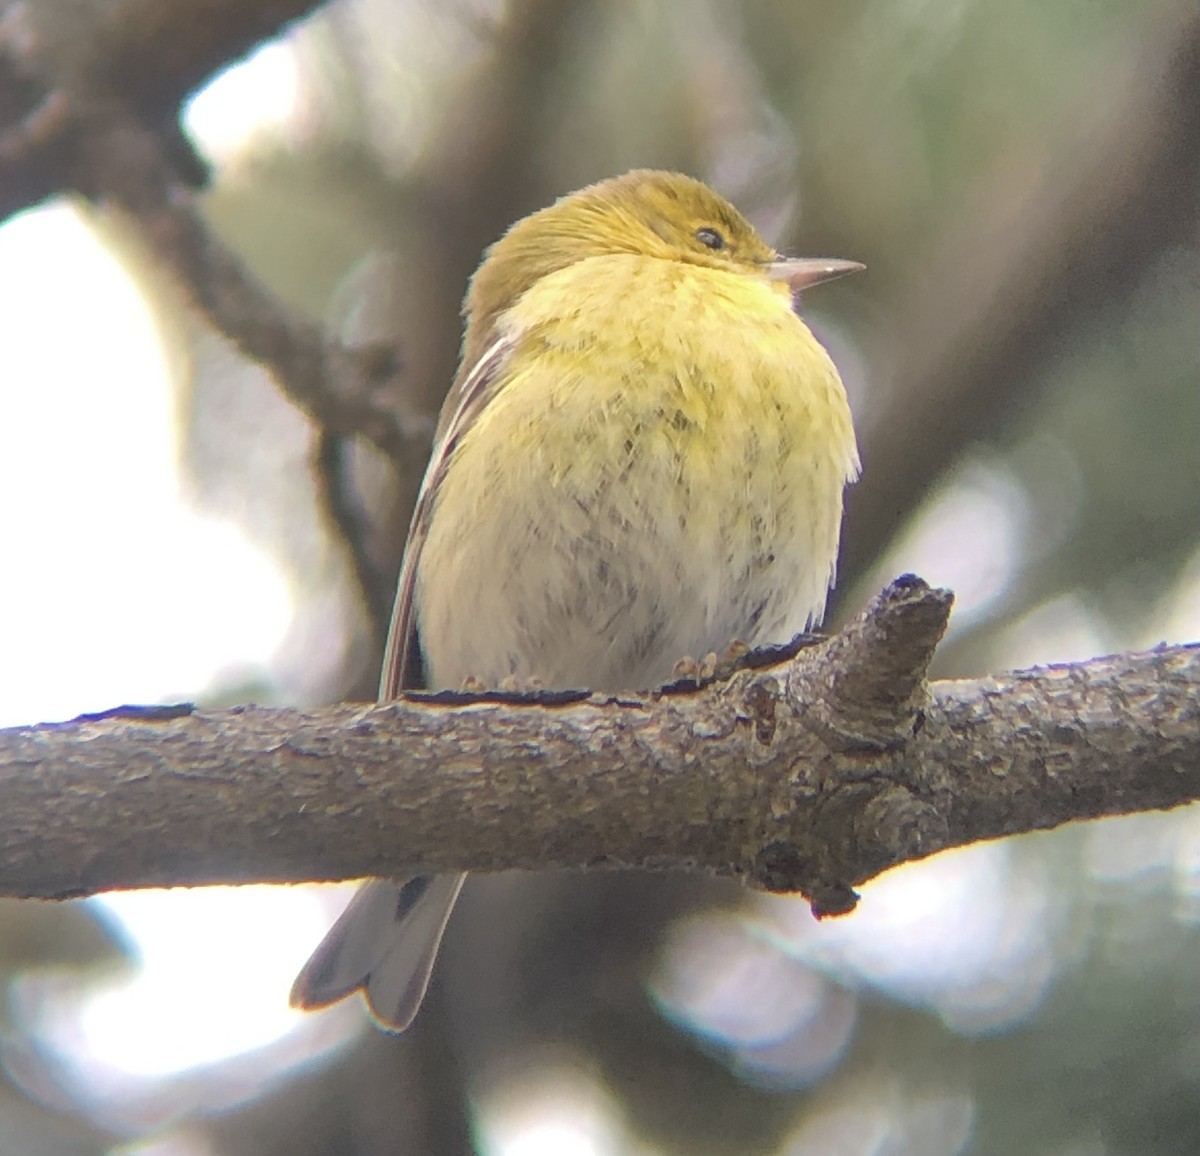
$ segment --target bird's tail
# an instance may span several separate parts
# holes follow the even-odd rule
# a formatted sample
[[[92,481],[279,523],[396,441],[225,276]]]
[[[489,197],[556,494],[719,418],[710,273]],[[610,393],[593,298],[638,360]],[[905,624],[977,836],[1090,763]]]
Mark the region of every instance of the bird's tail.
[[[386,1030],[402,1032],[414,1019],[426,991],[443,932],[465,876],[453,875],[417,876],[403,882],[374,880],[361,887],[302,969],[292,988],[291,1005],[310,1009],[329,1005],[361,988],[373,1017]]]

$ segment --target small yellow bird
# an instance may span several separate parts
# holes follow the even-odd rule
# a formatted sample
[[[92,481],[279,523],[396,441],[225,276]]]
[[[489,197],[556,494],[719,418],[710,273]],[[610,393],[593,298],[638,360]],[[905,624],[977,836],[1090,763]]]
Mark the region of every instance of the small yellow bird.
[[[490,250],[470,283],[461,365],[445,403],[409,534],[383,668],[381,699],[392,699],[422,677],[429,688],[539,680],[545,687],[626,690],[661,685],[682,657],[724,651],[734,639],[752,646],[785,641],[821,620],[834,574],[845,485],[859,473],[855,436],[843,385],[831,359],[793,309],[798,291],[863,267],[853,261],[781,258],[732,205],[697,180],[675,173],[640,170],[584,188],[519,221]],[[362,988],[374,1018],[384,1029],[403,1031],[418,1011],[462,874],[368,883],[360,890],[302,970],[291,995],[296,1006],[321,1007]]]

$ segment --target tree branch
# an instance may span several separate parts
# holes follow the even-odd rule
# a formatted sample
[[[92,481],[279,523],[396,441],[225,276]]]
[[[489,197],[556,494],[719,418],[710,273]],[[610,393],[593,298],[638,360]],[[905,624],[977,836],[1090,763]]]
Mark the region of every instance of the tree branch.
[[[207,168],[177,125],[179,104],[212,73],[318,7],[320,0],[182,0],[165,6],[156,0],[106,0],[105,4],[78,0],[39,0],[37,4],[9,3],[0,4],[0,174],[0,215],[5,216],[74,185],[75,154],[81,131],[87,131],[87,112],[121,115],[156,133],[184,184],[200,185],[206,180]]]
[[[757,887],[803,891],[821,914],[850,910],[855,886],[900,862],[970,842],[1082,819],[1166,807],[1200,797],[1200,645],[1170,647],[979,680],[926,684],[924,672],[949,615],[950,595],[907,577],[890,586],[859,619],[830,639],[751,658],[749,667],[700,687],[677,684],[654,694],[595,696],[572,692],[511,695],[426,694],[380,705],[345,704],[311,712],[258,708],[128,707],[63,723],[0,731],[0,893],[13,896],[59,898],[118,888],[260,881],[291,882],[406,873],[416,869],[619,868],[685,869],[741,877]]]

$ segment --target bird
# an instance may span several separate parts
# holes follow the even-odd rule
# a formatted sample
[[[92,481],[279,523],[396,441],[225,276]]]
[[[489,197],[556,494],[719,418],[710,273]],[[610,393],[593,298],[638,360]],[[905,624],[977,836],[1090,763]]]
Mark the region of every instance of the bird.
[[[518,221],[489,249],[467,287],[460,366],[443,405],[408,535],[382,669],[381,702],[410,690],[523,685],[602,691],[649,689],[667,682],[684,657],[782,642],[820,623],[835,573],[845,488],[860,472],[847,394],[834,363],[796,311],[800,291],[864,267],[851,260],[780,256],[732,204],[702,182],[682,173],[640,169],[585,187]],[[442,874],[364,883],[304,966],[292,988],[292,1004],[316,1009],[362,990],[376,1024],[396,1033],[411,1025],[425,993],[446,924],[465,875]]]

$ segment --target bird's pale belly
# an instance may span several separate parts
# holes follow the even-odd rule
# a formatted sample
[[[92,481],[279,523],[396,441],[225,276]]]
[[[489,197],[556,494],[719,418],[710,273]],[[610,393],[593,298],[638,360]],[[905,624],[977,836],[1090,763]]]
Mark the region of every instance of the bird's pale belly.
[[[418,620],[429,686],[458,686],[469,676],[490,685],[510,676],[539,679],[547,686],[609,690],[649,688],[666,681],[680,658],[722,651],[735,639],[751,645],[785,640],[822,616],[836,549],[844,471],[832,461],[807,460],[808,446],[787,454],[769,437],[723,438],[707,457],[659,428],[654,433],[614,439],[612,431],[596,430],[599,440],[619,442],[598,458],[591,440],[568,458],[575,464],[556,473],[541,468],[535,451],[520,469],[491,477],[488,504],[452,526],[435,511],[417,582]],[[455,484],[456,462],[444,482],[447,490]],[[603,469],[581,464],[602,461]]]

